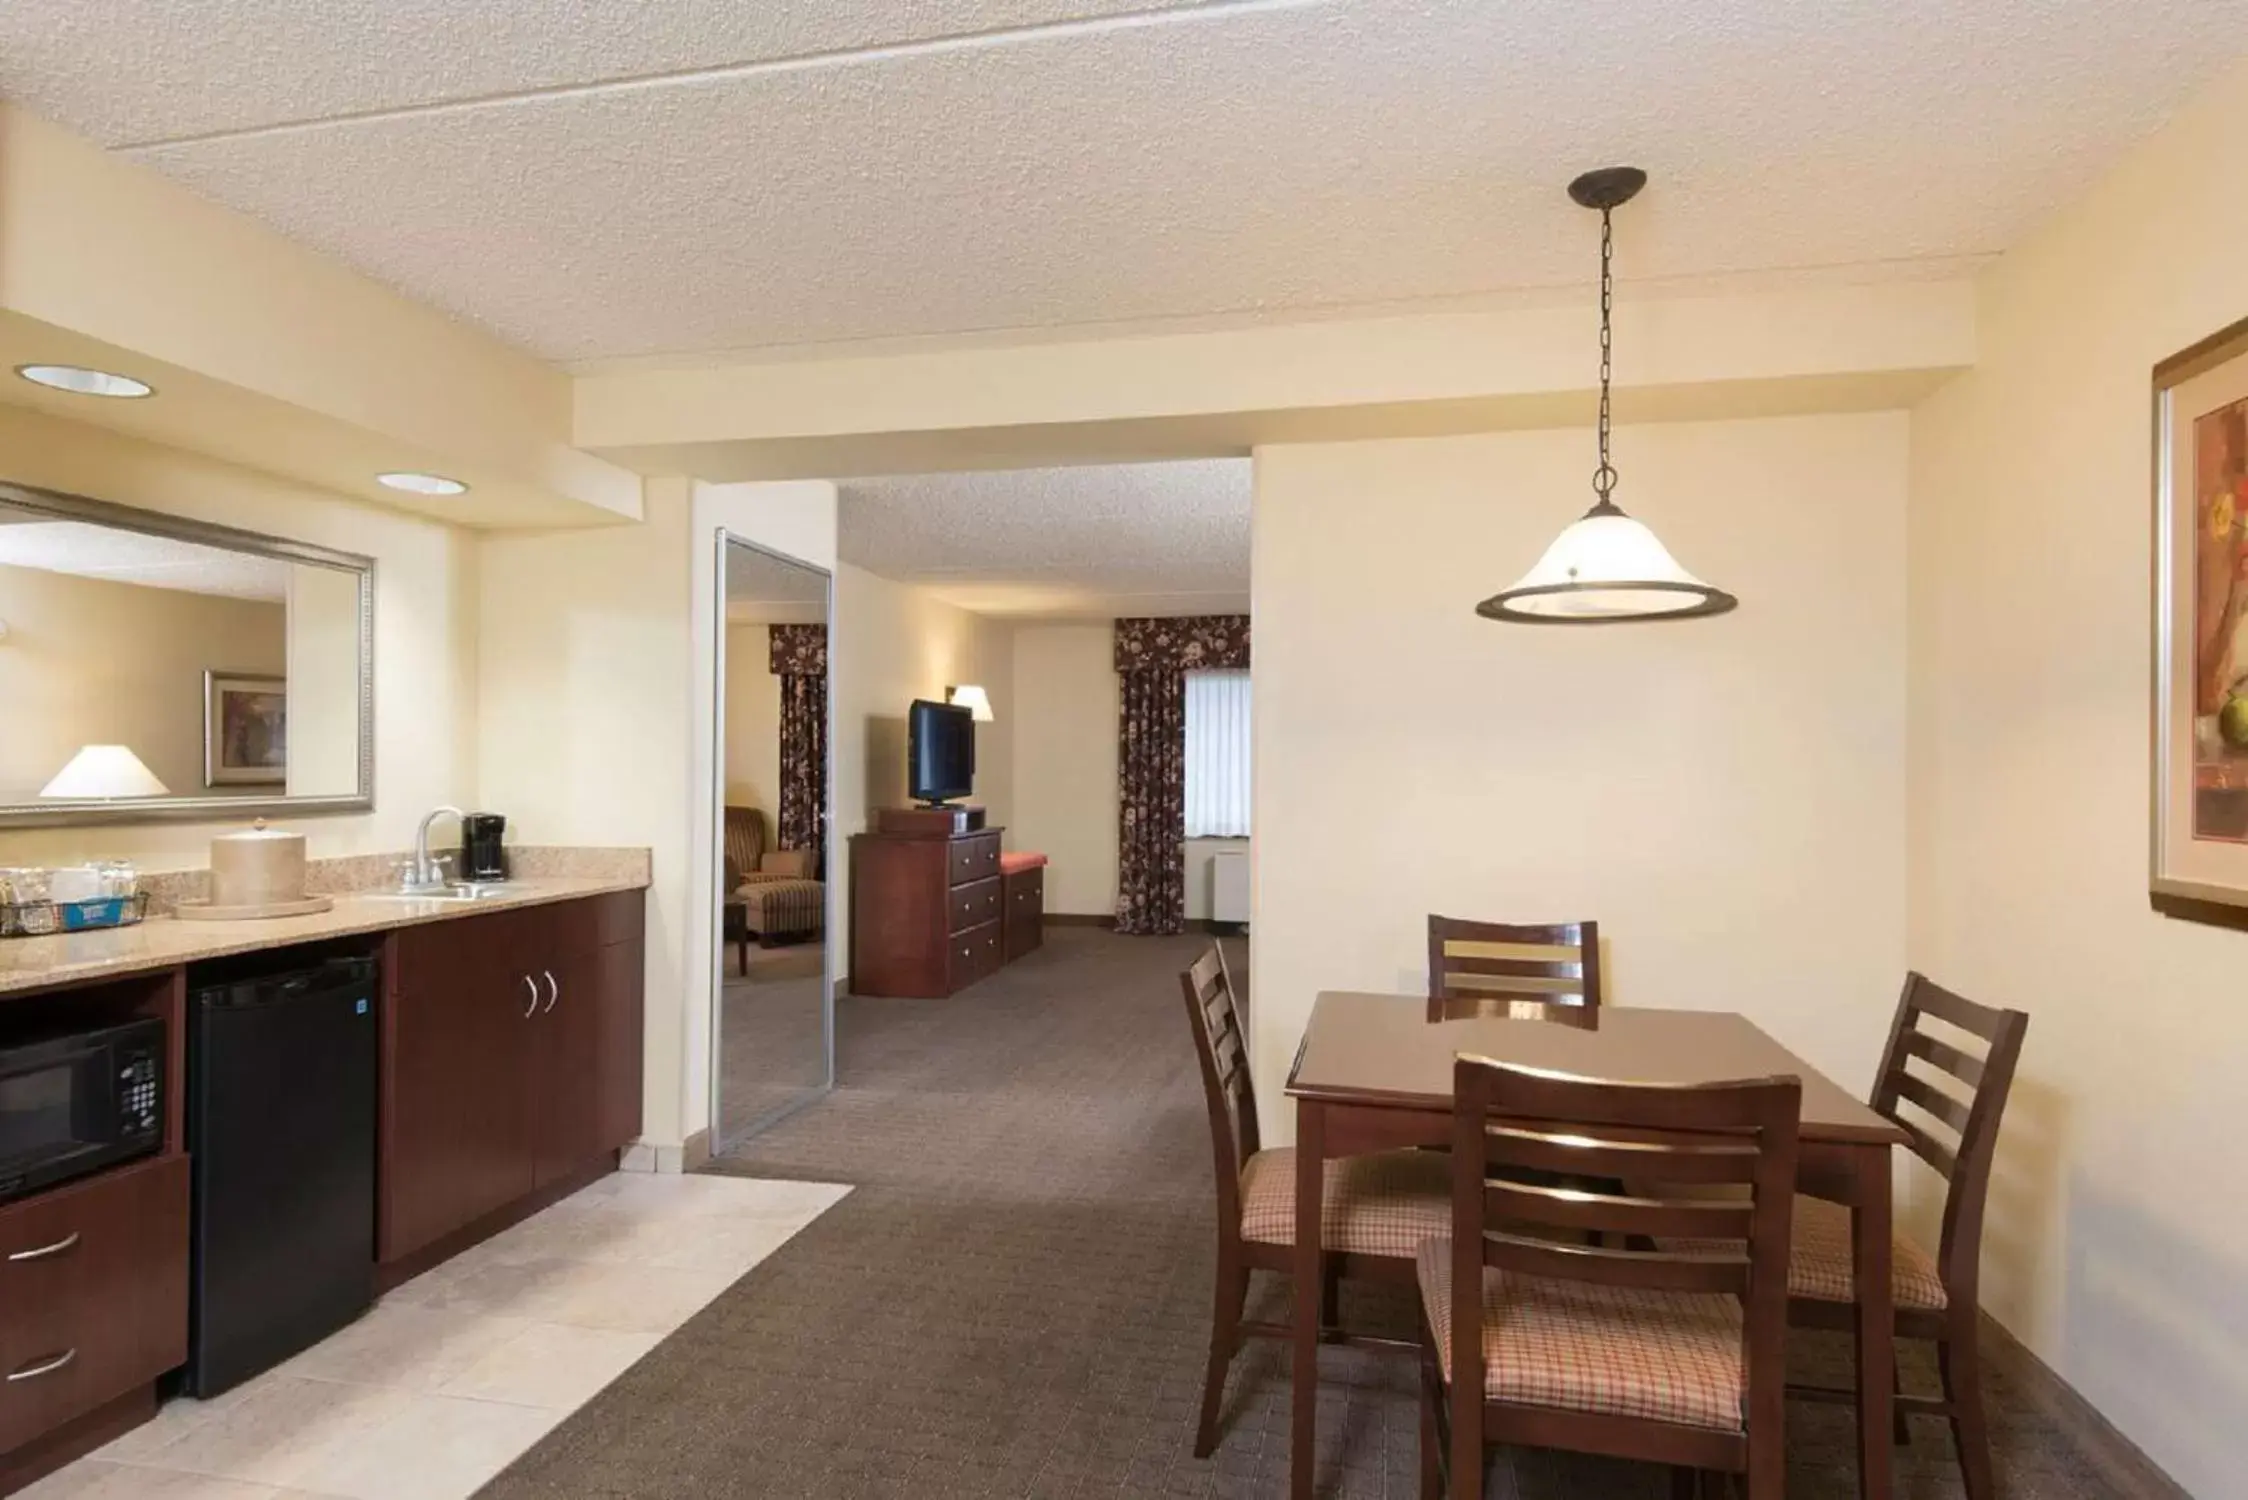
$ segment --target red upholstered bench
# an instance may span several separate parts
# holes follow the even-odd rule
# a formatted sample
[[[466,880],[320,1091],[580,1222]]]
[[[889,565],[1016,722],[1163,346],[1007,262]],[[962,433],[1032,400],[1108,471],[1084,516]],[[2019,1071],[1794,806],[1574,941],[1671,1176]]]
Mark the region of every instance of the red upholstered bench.
[[[1043,867],[1048,864],[1048,857],[1041,853],[1016,851],[1018,852],[1003,852],[1000,857],[1000,867],[1002,875],[1011,875]]]

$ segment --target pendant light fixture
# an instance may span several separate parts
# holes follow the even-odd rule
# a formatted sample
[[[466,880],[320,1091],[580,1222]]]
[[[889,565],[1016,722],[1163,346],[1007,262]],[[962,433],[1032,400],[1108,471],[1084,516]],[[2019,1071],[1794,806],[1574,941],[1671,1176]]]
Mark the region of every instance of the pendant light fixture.
[[[1612,167],[1585,173],[1568,186],[1571,198],[1601,214],[1600,343],[1598,461],[1593,480],[1597,503],[1563,531],[1519,582],[1477,605],[1477,613],[1487,618],[1525,623],[1580,624],[1684,618],[1720,614],[1736,607],[1737,599],[1684,571],[1647,526],[1625,514],[1611,499],[1619,477],[1610,459],[1613,283],[1611,213],[1634,197],[1646,184],[1646,173],[1634,167]]]

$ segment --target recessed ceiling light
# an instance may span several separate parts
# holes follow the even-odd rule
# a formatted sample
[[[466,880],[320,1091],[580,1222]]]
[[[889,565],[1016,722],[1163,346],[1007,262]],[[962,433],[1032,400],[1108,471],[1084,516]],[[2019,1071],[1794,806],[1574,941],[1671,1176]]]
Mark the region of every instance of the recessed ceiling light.
[[[419,495],[437,497],[458,495],[467,492],[469,485],[446,476],[410,471],[379,473],[376,480],[386,487]]]
[[[16,373],[24,379],[43,386],[75,394],[122,399],[144,398],[154,394],[153,386],[135,378],[85,367],[57,364],[27,364],[16,367]]]

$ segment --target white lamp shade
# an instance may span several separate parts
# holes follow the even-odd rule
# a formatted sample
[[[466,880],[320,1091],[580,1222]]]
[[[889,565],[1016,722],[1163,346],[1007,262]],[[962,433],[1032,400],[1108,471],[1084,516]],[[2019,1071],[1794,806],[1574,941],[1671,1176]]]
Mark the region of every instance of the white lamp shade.
[[[957,706],[965,706],[971,708],[973,720],[977,722],[991,722],[995,717],[986,690],[979,685],[965,684],[948,688],[948,702]]]
[[[1485,605],[1483,613],[1561,621],[1643,618],[1690,612],[1710,613],[1731,607],[1734,600],[1681,567],[1646,525],[1610,507],[1587,514],[1566,528],[1520,580]]]
[[[159,797],[169,795],[169,790],[128,747],[120,745],[90,745],[83,747],[42,790],[41,797],[63,799],[102,799]]]

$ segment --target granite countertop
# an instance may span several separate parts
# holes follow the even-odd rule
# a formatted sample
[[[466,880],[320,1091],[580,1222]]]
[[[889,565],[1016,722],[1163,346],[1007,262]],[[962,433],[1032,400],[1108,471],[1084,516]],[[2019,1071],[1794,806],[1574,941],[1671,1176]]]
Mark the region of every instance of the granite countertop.
[[[645,875],[621,870],[608,875],[542,876],[511,881],[502,893],[472,901],[382,899],[365,893],[337,894],[332,910],[314,915],[226,922],[184,921],[168,916],[153,917],[135,926],[29,938],[0,939],[0,995],[168,968],[200,960],[623,891],[646,889]]]

